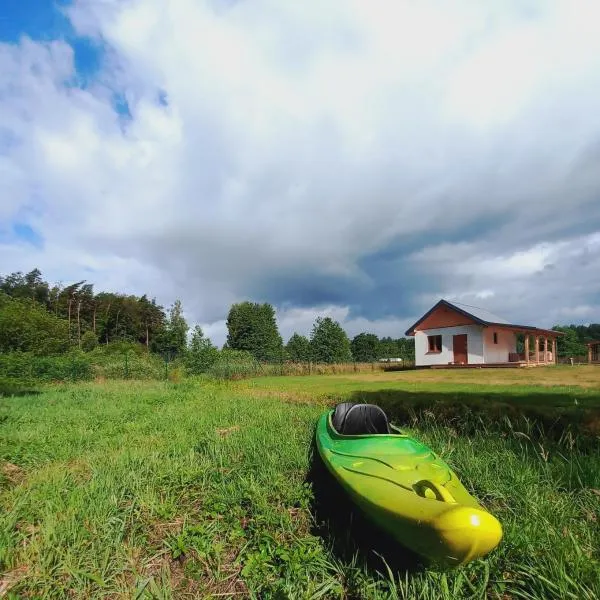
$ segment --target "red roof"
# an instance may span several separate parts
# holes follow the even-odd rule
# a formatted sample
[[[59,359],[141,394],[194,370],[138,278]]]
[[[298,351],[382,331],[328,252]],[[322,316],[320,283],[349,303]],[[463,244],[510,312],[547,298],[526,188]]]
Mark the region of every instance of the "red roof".
[[[556,337],[564,335],[562,332],[538,328],[533,326],[513,324],[482,309],[465,305],[464,309],[443,299],[435,305],[404,333],[408,336],[413,336],[417,327],[438,309],[443,307],[448,308],[476,324],[486,327],[492,326],[497,328],[514,329],[533,334],[537,333]]]

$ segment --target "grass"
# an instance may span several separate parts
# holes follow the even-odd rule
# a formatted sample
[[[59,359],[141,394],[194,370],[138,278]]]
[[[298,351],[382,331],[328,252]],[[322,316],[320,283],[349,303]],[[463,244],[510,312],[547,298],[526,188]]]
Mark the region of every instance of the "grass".
[[[0,573],[0,591],[11,597],[151,598],[234,597],[275,598],[561,598],[590,599],[600,597],[600,445],[594,433],[574,430],[548,436],[547,426],[526,411],[541,405],[578,425],[577,414],[597,415],[600,395],[600,369],[565,368],[518,371],[418,372],[266,378],[230,383],[204,381],[83,383],[43,388],[40,393],[0,397]],[[449,462],[467,486],[502,522],[506,533],[500,547],[487,558],[450,572],[419,568],[377,534],[336,495],[311,456],[311,441],[317,416],[338,398],[373,399],[384,405],[399,423],[431,446]],[[489,404],[513,407],[509,417],[480,408]],[[440,406],[462,407],[462,413],[445,414]],[[560,387],[546,387],[547,377]]]

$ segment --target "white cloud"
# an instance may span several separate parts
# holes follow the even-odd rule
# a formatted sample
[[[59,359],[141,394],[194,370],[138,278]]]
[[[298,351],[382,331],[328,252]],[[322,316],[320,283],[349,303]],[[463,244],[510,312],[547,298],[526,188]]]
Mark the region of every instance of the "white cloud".
[[[593,307],[584,318],[599,319],[592,297],[600,291],[584,280],[597,265],[592,252],[594,233],[599,231],[600,141],[600,36],[595,35],[599,10],[593,2],[513,2],[471,3],[335,1],[317,6],[310,3],[139,0],[78,1],[68,12],[79,34],[94,36],[108,47],[102,74],[85,90],[73,86],[73,53],[66,42],[0,44],[0,171],[3,200],[0,217],[5,223],[24,219],[46,240],[43,250],[5,243],[0,256],[0,272],[39,265],[51,279],[88,278],[101,286],[154,294],[165,304],[181,296],[189,316],[221,336],[229,303],[248,297],[279,302],[283,337],[297,329],[306,332],[315,316],[332,303],[349,330],[368,329],[398,334],[439,295],[471,295],[500,313],[557,319],[569,305]],[[112,105],[113,91],[127,99],[132,118],[124,119]],[[374,270],[369,260],[389,252],[397,255],[389,268]],[[536,298],[544,298],[543,309],[530,309]],[[156,100],[166,93],[168,107]]]

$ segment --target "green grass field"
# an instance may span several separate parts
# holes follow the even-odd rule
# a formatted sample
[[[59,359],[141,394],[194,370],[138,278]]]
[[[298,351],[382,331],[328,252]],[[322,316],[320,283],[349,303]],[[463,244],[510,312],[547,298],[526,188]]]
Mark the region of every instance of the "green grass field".
[[[590,599],[600,597],[600,444],[596,429],[600,404],[600,369],[580,367],[515,371],[424,371],[340,376],[265,378],[229,383],[185,380],[179,383],[110,382],[67,385],[0,399],[0,596],[66,598],[245,598],[559,598]],[[378,402],[406,429],[423,440],[449,462],[469,489],[501,520],[506,534],[500,547],[487,558],[450,572],[420,568],[365,524],[343,504],[327,504],[339,500],[311,463],[311,439],[318,414],[340,397]]]

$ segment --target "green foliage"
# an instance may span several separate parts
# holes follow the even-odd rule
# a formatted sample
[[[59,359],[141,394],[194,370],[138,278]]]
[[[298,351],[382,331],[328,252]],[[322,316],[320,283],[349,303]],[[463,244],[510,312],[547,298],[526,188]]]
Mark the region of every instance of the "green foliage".
[[[96,375],[110,379],[123,379],[158,380],[165,379],[165,370],[164,361],[158,356],[145,353],[141,355],[133,353],[117,355],[109,356],[101,362],[94,364],[94,370]],[[176,368],[172,363],[170,369]]]
[[[376,360],[380,357],[380,344],[378,336],[374,334],[365,333],[361,333],[354,337],[351,343],[351,350],[354,361],[359,362],[372,362]]]
[[[43,281],[41,272],[37,268],[24,275],[20,272],[16,272],[0,278],[0,291],[11,297],[21,299],[29,299],[45,305],[48,301],[49,297],[49,287],[47,283]]]
[[[158,335],[154,344],[153,350],[171,359],[178,356],[183,356],[187,347],[187,334],[189,327],[183,315],[183,308],[180,300],[176,300],[169,310],[169,315],[164,328]]]
[[[9,352],[13,351],[32,352],[38,355],[55,354],[65,352],[69,346],[67,322],[50,314],[35,301],[27,298],[22,299],[10,297],[0,292],[0,352]]]
[[[77,353],[66,354],[61,356],[39,356],[32,353],[18,352],[0,354],[0,380],[12,380],[24,382],[51,382],[87,380],[93,378],[93,369],[90,361],[87,356]]]
[[[0,291],[13,298],[21,300],[30,300],[46,310],[54,316],[65,320],[68,333],[68,339],[74,344],[80,345],[86,332],[93,331],[100,343],[107,343],[117,340],[143,343],[148,347],[152,346],[155,336],[163,329],[165,317],[163,308],[145,296],[139,297],[107,292],[94,293],[92,284],[80,281],[65,286],[59,285],[51,286],[43,280],[41,273],[37,268],[24,275],[18,272],[0,278]]]
[[[250,352],[241,350],[227,349],[223,349],[218,354],[218,356],[212,365],[208,370],[208,374],[218,379],[239,379],[254,376],[260,373],[260,364]]]
[[[283,343],[277,327],[274,308],[268,303],[261,304],[249,302],[243,302],[231,306],[227,320],[228,333],[227,342],[228,348],[250,352],[257,361],[281,361],[283,354]]]
[[[81,341],[81,349],[85,352],[89,352],[95,349],[98,345],[98,340],[96,336],[93,331],[86,331],[83,335]]]
[[[99,344],[93,351],[94,361],[98,362],[118,356],[121,356],[125,354],[140,356],[148,354],[146,348],[141,344],[135,342],[115,341],[108,344]]]
[[[394,339],[390,337],[385,337],[380,340],[380,358],[401,358],[405,360],[414,360],[415,356],[414,342],[414,338],[404,338]]]
[[[565,358],[587,356],[587,347],[584,342],[580,339],[576,330],[573,326],[567,327],[555,326],[552,330],[563,332],[565,335],[557,337],[557,353],[559,357]]]
[[[107,345],[98,345],[94,350],[87,353],[97,376],[109,379],[162,379],[166,378],[164,361],[161,357],[148,352],[144,345],[132,342],[112,342]]]
[[[196,326],[192,334],[188,350],[185,355],[184,362],[186,370],[189,374],[199,374],[207,372],[219,357],[219,353],[217,349],[212,343],[210,339],[205,336],[200,326]]]
[[[297,362],[307,362],[312,360],[310,340],[306,337],[297,333],[294,333],[289,340],[286,346],[287,357],[291,360]]]
[[[338,322],[328,317],[318,317],[315,322],[312,329],[310,341],[311,347],[311,353],[315,362],[332,363],[342,363],[352,361],[352,356],[350,346],[350,342],[347,335]]]

